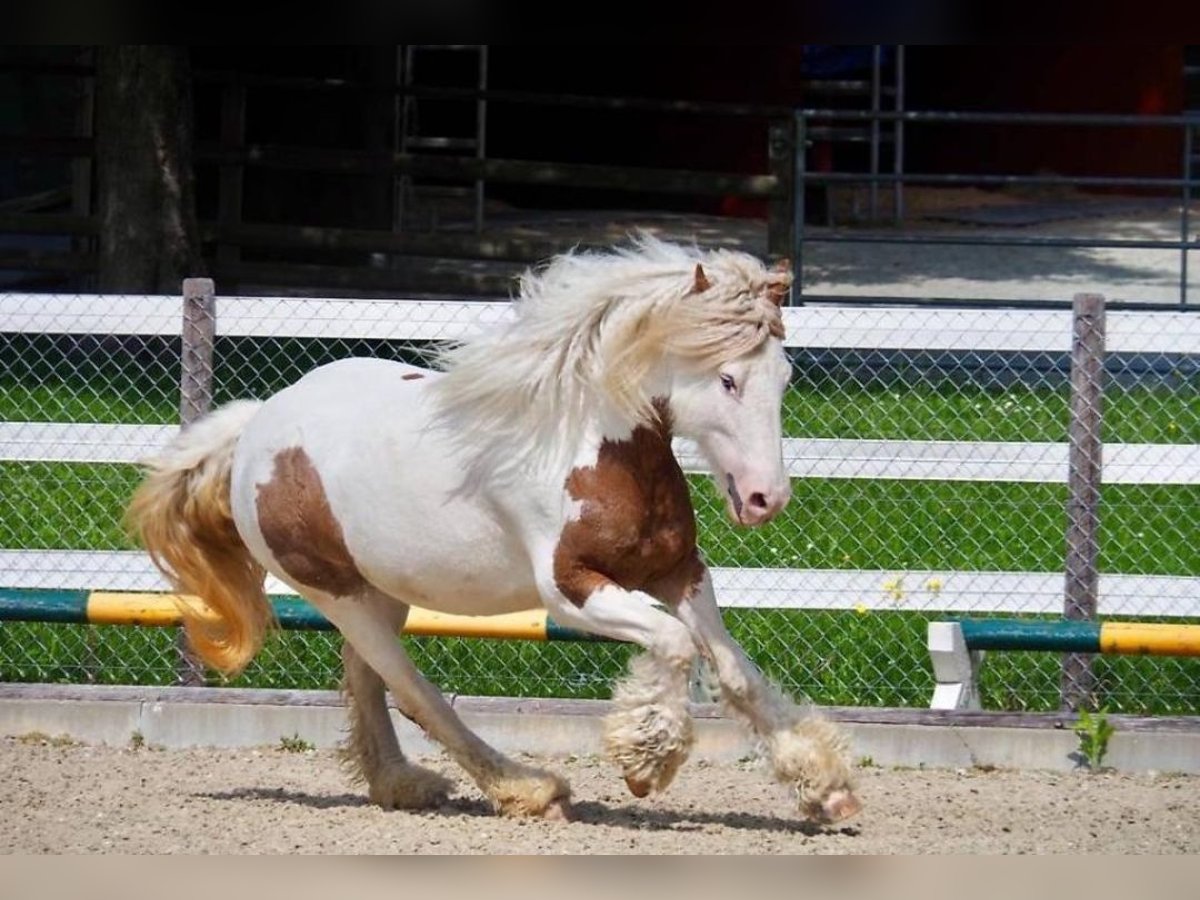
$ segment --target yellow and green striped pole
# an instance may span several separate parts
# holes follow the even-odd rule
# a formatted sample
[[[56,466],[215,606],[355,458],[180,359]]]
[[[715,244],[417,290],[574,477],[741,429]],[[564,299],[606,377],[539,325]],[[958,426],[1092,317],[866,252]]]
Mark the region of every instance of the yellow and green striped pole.
[[[153,627],[178,626],[181,622],[177,596],[172,594],[65,590],[0,589],[0,621],[33,621],[57,623],[131,625]],[[603,638],[558,625],[541,609],[490,616],[452,615],[413,607],[402,633],[420,636],[463,637],[549,641],[595,641]],[[285,629],[332,630],[333,626],[319,611],[301,598],[280,596],[270,598],[279,624]]]
[[[1036,650],[1066,652],[1142,655],[1200,656],[1200,625],[1117,621],[1105,622],[1065,620],[980,619],[960,621],[967,648],[974,650]]]

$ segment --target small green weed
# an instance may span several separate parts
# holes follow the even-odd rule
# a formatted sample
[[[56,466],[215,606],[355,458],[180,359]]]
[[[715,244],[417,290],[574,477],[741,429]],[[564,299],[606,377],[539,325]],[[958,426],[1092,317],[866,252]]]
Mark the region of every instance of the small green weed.
[[[25,744],[32,744],[47,745],[53,747],[67,747],[76,746],[79,742],[66,733],[53,736],[41,731],[33,731],[18,736],[17,740]]]
[[[1106,708],[1094,713],[1085,710],[1081,711],[1073,730],[1077,734],[1079,741],[1078,756],[1092,772],[1099,771],[1102,767],[1104,758],[1107,752],[1109,740],[1115,730],[1114,726],[1108,721]]]
[[[279,749],[285,752],[294,753],[302,753],[315,750],[315,745],[299,736],[297,732],[290,736],[284,736],[280,738]]]

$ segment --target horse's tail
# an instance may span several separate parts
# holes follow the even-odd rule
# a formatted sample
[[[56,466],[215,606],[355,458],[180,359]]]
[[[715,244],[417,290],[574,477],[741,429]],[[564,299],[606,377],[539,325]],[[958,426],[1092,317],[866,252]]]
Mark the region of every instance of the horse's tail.
[[[146,461],[147,474],[134,494],[126,512],[127,527],[141,542],[158,568],[166,575],[180,596],[177,600],[191,648],[208,665],[225,673],[241,672],[261,647],[266,632],[274,623],[273,611],[264,591],[265,570],[252,556],[238,532],[232,516],[230,488],[233,451],[241,431],[262,404],[240,400],[219,409],[180,432],[157,457]]]

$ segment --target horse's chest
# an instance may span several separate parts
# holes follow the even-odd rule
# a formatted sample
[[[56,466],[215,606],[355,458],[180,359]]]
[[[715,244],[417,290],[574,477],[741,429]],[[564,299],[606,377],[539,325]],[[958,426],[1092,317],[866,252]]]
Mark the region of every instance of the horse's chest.
[[[602,443],[595,465],[574,469],[567,478],[566,488],[571,498],[580,504],[579,516],[565,525],[555,552],[555,575],[558,588],[574,603],[581,606],[591,594],[611,581],[628,590],[645,589],[672,575],[695,556],[696,537],[694,515],[686,481],[665,439],[649,429],[637,429],[627,441]]]

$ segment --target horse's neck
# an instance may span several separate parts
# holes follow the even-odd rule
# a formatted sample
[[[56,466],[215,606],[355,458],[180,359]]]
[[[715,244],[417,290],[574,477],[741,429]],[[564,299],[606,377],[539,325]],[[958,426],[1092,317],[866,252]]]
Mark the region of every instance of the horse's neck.
[[[583,430],[582,439],[571,460],[571,468],[592,465],[606,448],[625,447],[627,451],[620,454],[626,466],[636,469],[648,468],[660,471],[665,458],[674,459],[671,443],[672,436],[669,408],[665,399],[655,399],[658,420],[650,424],[635,425],[614,413],[605,414],[605,410],[597,410]]]
[[[659,369],[648,374],[643,380],[642,389],[652,400],[656,420],[651,424],[640,426],[629,421],[629,416],[613,403],[598,399],[586,412],[587,418],[580,431],[581,439],[581,450],[584,454],[597,451],[602,444],[628,441],[635,431],[648,429],[661,436],[669,447],[672,435],[672,419],[670,407],[671,381],[665,372]]]

